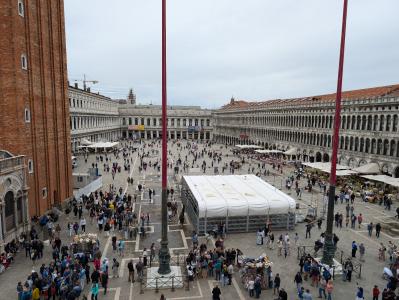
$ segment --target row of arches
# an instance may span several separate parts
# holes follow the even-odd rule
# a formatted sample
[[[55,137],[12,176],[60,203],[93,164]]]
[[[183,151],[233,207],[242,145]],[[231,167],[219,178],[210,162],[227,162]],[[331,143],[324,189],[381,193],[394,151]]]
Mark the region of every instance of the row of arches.
[[[378,131],[393,132],[398,132],[398,126],[399,118],[397,114],[393,115],[387,115],[381,114],[379,115],[359,115],[345,116],[347,115],[342,116],[341,129],[356,130]]]
[[[309,128],[324,128],[331,129],[333,128],[334,116],[331,114],[314,113],[311,115],[293,115],[294,112],[285,112],[285,115],[272,115],[274,114],[239,116],[218,116],[216,123],[220,125],[236,124],[252,126],[296,127]],[[367,130],[372,131],[395,132],[399,131],[399,114],[381,113],[379,114],[369,114],[357,115],[346,114],[342,115],[340,123],[341,129],[354,130]]]
[[[271,140],[289,142],[306,145],[311,145],[323,147],[332,147],[332,135],[324,133],[283,131],[278,129],[247,129],[242,131],[246,134],[245,135],[255,137],[251,140]],[[363,153],[395,157],[399,157],[399,140],[393,139],[369,138],[345,135],[347,136],[340,136],[339,145],[339,149]]]

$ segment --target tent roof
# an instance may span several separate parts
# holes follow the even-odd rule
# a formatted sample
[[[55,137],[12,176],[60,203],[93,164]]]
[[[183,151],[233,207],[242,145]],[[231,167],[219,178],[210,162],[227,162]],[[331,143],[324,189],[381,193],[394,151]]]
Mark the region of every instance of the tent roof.
[[[346,176],[355,175],[359,173],[353,170],[337,170],[336,172],[336,176]]]
[[[240,149],[260,149],[264,148],[262,146],[254,145],[247,145],[243,144],[245,145],[236,145],[234,146]]]
[[[296,203],[294,199],[269,184],[253,174],[249,175],[232,175],[200,176],[185,176],[183,177],[198,204],[199,217],[215,217],[256,215],[279,214],[285,214],[291,211],[295,210]]]
[[[297,148],[293,147],[295,148],[291,148],[284,152],[285,155],[296,155],[297,153]]]
[[[120,143],[118,142],[99,142],[92,144],[87,147],[91,148],[109,148],[117,146]]]
[[[263,149],[261,150],[255,150],[255,152],[261,154],[276,153],[283,153],[282,151],[278,150],[273,150]]]
[[[354,169],[353,170],[361,174],[376,174],[380,173],[380,169],[378,164],[376,163],[370,163],[363,165]]]
[[[397,187],[399,187],[399,178],[395,178],[385,175],[363,175],[365,176],[360,176],[367,179],[381,182]]]
[[[302,165],[323,171],[323,172],[330,173],[331,171],[331,163],[327,162],[317,162],[313,163],[307,162],[303,162]],[[350,167],[337,164],[336,167],[337,170],[346,170],[350,169]]]
[[[90,145],[93,143],[85,138],[83,138],[80,143],[82,145],[86,145],[84,146]]]

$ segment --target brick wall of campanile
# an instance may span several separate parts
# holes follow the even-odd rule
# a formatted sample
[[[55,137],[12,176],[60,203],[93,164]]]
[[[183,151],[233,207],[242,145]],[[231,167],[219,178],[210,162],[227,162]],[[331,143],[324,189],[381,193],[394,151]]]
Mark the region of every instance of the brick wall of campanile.
[[[71,165],[69,111],[67,92],[67,80],[64,9],[62,0],[24,0],[24,17],[18,15],[18,0],[0,0],[0,149],[8,150],[15,155],[26,155],[26,163],[31,158],[33,162],[33,173],[27,174],[29,191],[28,191],[30,214],[35,215],[41,214],[50,208],[55,203],[64,201],[72,195],[71,176]],[[21,65],[21,56],[24,52],[27,56],[28,70],[22,70]],[[29,109],[31,116],[30,124],[24,121],[25,109]],[[43,197],[43,188],[47,188],[47,197]]]

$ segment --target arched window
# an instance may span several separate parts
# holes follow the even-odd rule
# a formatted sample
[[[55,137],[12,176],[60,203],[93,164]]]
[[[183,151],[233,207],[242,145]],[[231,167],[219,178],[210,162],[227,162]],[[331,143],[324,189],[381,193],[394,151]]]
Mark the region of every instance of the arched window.
[[[364,150],[364,138],[360,138],[360,143],[359,152],[363,152]]]
[[[377,130],[378,126],[377,128],[378,122],[378,115],[375,115],[374,118],[373,127],[373,131],[377,131]]]
[[[389,141],[386,139],[385,138],[383,145],[383,155],[388,155],[389,147]]]
[[[18,0],[18,14],[22,17],[24,17],[24,5],[23,0]]]
[[[380,122],[379,131],[383,131],[384,129],[385,120],[385,116],[383,115],[381,115],[380,118]]]
[[[369,153],[370,149],[370,140],[368,137],[366,140],[365,149],[365,153]]]
[[[377,144],[377,153],[375,153],[379,155],[382,154],[382,148],[383,144],[382,143],[382,139],[378,139]]]
[[[391,116],[389,114],[386,119],[386,122],[385,131],[389,132],[391,128],[390,129],[391,125],[390,127],[391,120]]]
[[[22,54],[21,57],[21,67],[23,70],[27,70],[28,68],[27,58],[26,54]]]
[[[376,154],[376,141],[377,140],[373,139],[371,141],[371,151],[370,153],[372,154]]]
[[[390,145],[390,151],[389,155],[392,156],[394,156],[395,153],[396,143],[394,140],[391,140]]]
[[[5,198],[5,221],[6,230],[7,232],[15,228],[15,200],[14,195],[12,191],[10,191],[6,193]]]
[[[372,117],[370,114],[368,117],[367,126],[367,130],[372,130]]]
[[[393,118],[393,126],[392,131],[395,132],[398,130],[398,115],[394,115]]]
[[[357,116],[356,126],[356,130],[360,130],[361,126],[361,116]]]
[[[366,128],[367,119],[365,115],[364,117],[363,115],[361,125],[361,130],[365,130]]]
[[[351,121],[351,128],[350,126],[351,130],[353,130],[355,129],[356,117],[354,116],[352,116]]]

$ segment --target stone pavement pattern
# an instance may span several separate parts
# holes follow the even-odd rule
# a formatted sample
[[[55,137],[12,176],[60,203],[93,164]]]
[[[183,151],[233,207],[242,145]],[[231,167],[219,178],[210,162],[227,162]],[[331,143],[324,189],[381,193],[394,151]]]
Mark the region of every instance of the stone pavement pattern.
[[[159,294],[152,290],[144,290],[144,294],[140,294],[140,285],[137,281],[133,284],[128,282],[126,264],[131,259],[137,261],[144,247],[149,248],[153,241],[159,250],[159,242],[161,235],[161,202],[160,175],[158,171],[150,167],[146,171],[138,172],[139,161],[136,151],[132,156],[132,174],[134,181],[133,185],[125,183],[129,172],[123,170],[112,179],[111,174],[102,172],[102,165],[98,165],[103,177],[103,190],[107,190],[111,183],[117,188],[122,187],[124,192],[132,194],[137,193],[137,183],[143,184],[146,189],[140,196],[134,206],[136,213],[150,213],[149,233],[145,237],[127,241],[125,257],[121,258],[120,278],[111,278],[107,295],[99,294],[99,299],[159,299],[161,292],[169,299],[211,299],[210,293],[214,283],[214,279],[199,279],[191,283],[189,292],[185,288],[174,290],[160,290]],[[386,211],[381,207],[374,204],[362,203],[360,199],[355,199],[355,214],[363,213],[364,219],[362,228],[358,229],[344,228],[334,230],[340,239],[338,247],[344,251],[346,255],[350,255],[352,241],[363,242],[366,247],[365,262],[362,267],[362,277],[353,279],[351,283],[343,282],[339,276],[334,279],[333,299],[355,299],[356,283],[365,288],[366,299],[371,298],[371,289],[375,283],[382,289],[388,283],[382,279],[382,271],[385,264],[377,260],[379,243],[383,242],[386,246],[389,240],[396,243],[399,238],[390,236],[383,232],[379,240],[374,236],[368,237],[366,226],[371,221],[375,224],[384,218],[394,216],[395,207],[390,211]],[[279,273],[281,277],[281,286],[287,290],[290,299],[297,299],[293,279],[295,274],[299,269],[295,246],[292,246],[291,254],[286,258],[277,256],[277,249],[270,250],[263,246],[257,246],[255,240],[255,233],[243,233],[227,235],[225,242],[225,248],[239,248],[247,257],[256,257],[265,252],[274,264],[272,269],[274,274]],[[12,299],[16,298],[15,286],[18,281],[25,281],[32,268],[38,270],[41,263],[48,263],[51,258],[51,247],[45,247],[44,259],[40,260],[33,267],[31,261],[24,256],[24,251],[18,254],[15,262],[10,269],[0,275],[0,288],[2,292],[0,299]],[[178,255],[187,253],[191,247],[191,231],[190,224],[186,223],[182,229],[173,221],[168,227],[169,245],[173,259]],[[222,287],[222,299],[251,299],[241,282],[237,271],[234,276],[233,285]],[[290,193],[283,184],[284,179],[294,170],[286,165],[282,175],[274,171],[269,164],[265,166],[270,170],[270,175],[262,178],[285,192]],[[305,223],[299,223],[293,231],[288,232],[292,241],[296,231],[299,235],[299,244],[313,246],[315,239],[322,233],[315,227],[312,231],[312,239],[305,239]],[[323,196],[316,187],[313,194],[307,192],[303,193],[299,202],[302,210],[306,210],[310,203],[315,201],[319,202],[319,208],[323,206]],[[104,257],[111,259],[118,256],[110,246],[110,238],[101,235],[100,242]],[[74,220],[73,214],[60,216],[60,224],[63,229],[61,237],[64,243],[68,243],[72,240],[67,235],[66,225],[69,219]],[[86,164],[83,157],[79,157],[76,172],[84,172],[95,160],[95,155],[91,154]],[[226,154],[219,166],[233,159],[230,149],[220,145],[213,145],[212,148]],[[169,184],[175,187],[175,198],[179,203],[178,183],[173,175],[173,171],[169,168]],[[253,161],[244,165],[236,174],[247,174],[249,166],[255,167],[255,174],[258,168],[257,162]],[[214,174],[210,159],[206,155],[196,161],[199,166],[205,158],[208,168],[206,174]],[[177,146],[169,141],[169,149],[172,154],[168,156],[176,161],[178,155]],[[262,291],[261,298],[266,299],[274,299],[272,290]],[[154,188],[156,193],[155,200],[150,202],[147,193],[148,188]],[[317,288],[310,286],[310,282],[305,282],[304,287],[310,289],[314,298],[318,296]],[[88,232],[99,232],[94,224],[88,224]],[[338,204],[334,210],[345,213],[345,205]],[[144,161],[151,161],[160,160],[156,154]],[[180,152],[182,161],[187,153],[186,149]],[[276,238],[286,231],[274,232]],[[198,144],[198,151],[203,150],[204,144]],[[119,158],[119,163],[123,165],[123,158]],[[303,178],[300,185],[306,185]],[[323,222],[322,229],[326,228]],[[225,174],[230,174],[226,169]],[[292,193],[291,197],[297,197]],[[85,293],[89,293],[86,287]],[[189,155],[188,160],[193,158]]]

